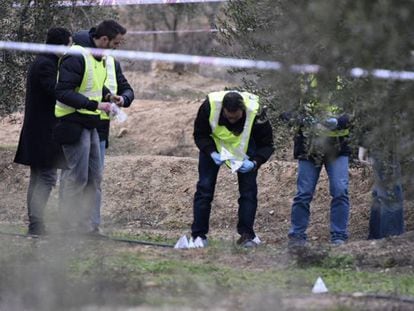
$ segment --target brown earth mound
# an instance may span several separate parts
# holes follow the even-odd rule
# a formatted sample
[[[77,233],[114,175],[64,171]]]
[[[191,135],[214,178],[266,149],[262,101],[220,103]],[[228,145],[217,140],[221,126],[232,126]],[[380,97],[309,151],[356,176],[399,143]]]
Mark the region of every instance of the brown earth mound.
[[[107,153],[103,188],[104,193],[103,212],[104,227],[135,233],[149,231],[172,238],[188,233],[192,219],[192,203],[197,177],[197,150],[192,138],[193,121],[199,106],[207,92],[225,88],[226,82],[201,77],[195,74],[181,75],[166,72],[155,75],[143,74],[139,77],[136,72],[127,77],[135,88],[137,98],[131,107],[125,110],[129,119],[123,123],[112,123],[110,148]],[[290,217],[290,204],[295,193],[296,163],[272,160],[263,166],[259,174],[259,207],[256,220],[256,230],[259,236],[268,243],[285,243]],[[24,224],[26,217],[25,197],[28,181],[28,168],[12,163],[14,151],[2,150],[0,164],[0,221]],[[219,176],[212,213],[210,237],[230,239],[236,238],[237,198],[237,178],[228,171],[222,168]],[[350,223],[350,237],[353,241],[366,239],[370,200],[371,176],[369,168],[353,168],[350,173],[351,216]],[[329,225],[329,197],[326,173],[322,173],[311,208],[312,216],[308,232],[311,241],[324,242],[328,240]],[[0,135],[3,146],[16,145],[22,117],[18,114],[3,120]],[[414,227],[412,208],[407,208],[407,229],[411,231]],[[56,192],[48,207],[56,212]],[[155,99],[149,100],[151,93]]]

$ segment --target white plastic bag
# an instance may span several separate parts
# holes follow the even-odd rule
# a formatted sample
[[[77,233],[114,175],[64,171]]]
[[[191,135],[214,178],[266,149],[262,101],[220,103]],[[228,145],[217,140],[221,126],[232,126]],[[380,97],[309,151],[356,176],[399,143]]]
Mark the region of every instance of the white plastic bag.
[[[243,160],[239,160],[225,148],[223,146],[221,149],[220,155],[220,159],[224,161],[228,160],[230,163],[231,172],[234,173],[236,173],[243,163]],[[246,158],[248,157],[246,156],[245,156]]]
[[[121,123],[127,120],[127,114],[114,103],[113,104],[112,102],[110,111],[109,116],[111,120],[115,120]]]

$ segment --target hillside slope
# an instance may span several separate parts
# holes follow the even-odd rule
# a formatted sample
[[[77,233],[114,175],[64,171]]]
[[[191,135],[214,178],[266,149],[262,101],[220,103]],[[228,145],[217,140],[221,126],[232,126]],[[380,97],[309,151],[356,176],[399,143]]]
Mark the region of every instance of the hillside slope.
[[[129,119],[123,123],[112,122],[110,147],[107,154],[103,187],[103,229],[110,230],[127,231],[133,233],[156,230],[159,234],[173,238],[189,232],[192,219],[192,203],[197,177],[197,150],[192,138],[193,122],[198,108],[207,93],[214,90],[222,89],[227,85],[225,81],[202,77],[193,73],[181,75],[170,72],[155,72],[151,74],[127,73],[128,77],[136,92],[136,99],[132,106],[126,110]],[[259,205],[256,221],[257,234],[268,243],[285,243],[290,217],[290,205],[296,190],[296,162],[270,160],[260,171],[258,179],[259,187]],[[26,220],[25,195],[28,182],[28,168],[12,163],[14,152],[6,149],[1,151],[0,176],[0,221],[24,224]],[[237,177],[223,168],[219,176],[211,221],[211,236],[229,239],[236,238],[237,204]],[[350,173],[351,216],[350,225],[350,240],[366,239],[369,213],[371,180],[369,168],[355,168]],[[311,209],[312,215],[309,234],[311,241],[327,242],[329,230],[329,195],[326,175],[323,171]],[[11,146],[16,145],[22,117],[18,113],[12,122],[8,119],[3,119],[0,134],[3,145]],[[57,213],[56,192],[48,207],[52,215]],[[412,207],[407,214],[407,230],[414,227]]]

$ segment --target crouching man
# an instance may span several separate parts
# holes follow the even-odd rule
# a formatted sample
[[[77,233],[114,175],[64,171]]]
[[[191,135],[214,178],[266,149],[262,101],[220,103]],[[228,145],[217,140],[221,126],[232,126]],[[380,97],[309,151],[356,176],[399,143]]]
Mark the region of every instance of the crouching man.
[[[198,168],[199,177],[194,198],[193,212],[192,239],[201,238],[205,247],[207,243],[207,234],[209,230],[209,221],[211,209],[211,203],[213,199],[217,177],[220,167],[224,164],[237,173],[240,196],[238,200],[239,205],[237,230],[240,235],[237,244],[243,247],[253,247],[257,245],[255,241],[256,234],[253,229],[257,207],[257,172],[261,165],[266,162],[274,151],[272,129],[264,111],[260,109],[259,97],[250,93],[233,91],[211,92],[199,109],[194,126],[194,136],[195,142],[200,151]]]

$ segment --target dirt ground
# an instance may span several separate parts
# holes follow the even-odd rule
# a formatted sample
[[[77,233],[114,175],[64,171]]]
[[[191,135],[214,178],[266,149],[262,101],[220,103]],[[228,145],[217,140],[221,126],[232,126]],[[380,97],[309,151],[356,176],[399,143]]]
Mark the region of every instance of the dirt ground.
[[[149,233],[176,240],[183,234],[189,234],[192,220],[192,202],[197,180],[197,149],[192,138],[193,123],[198,108],[208,92],[222,89],[230,83],[216,79],[202,77],[194,73],[178,74],[169,71],[157,70],[151,73],[125,73],[136,92],[136,99],[130,108],[125,109],[129,119],[123,123],[112,122],[110,145],[106,159],[103,187],[103,230],[136,234]],[[371,197],[371,170],[366,167],[355,167],[350,170],[350,195],[351,199],[350,242],[337,249],[339,253],[358,255],[361,266],[384,268],[390,258],[397,263],[393,266],[411,271],[414,261],[411,255],[414,248],[414,211],[412,202],[406,202],[406,226],[408,233],[400,237],[373,242],[366,241]],[[287,241],[287,233],[289,226],[291,201],[295,193],[296,161],[278,161],[273,159],[262,167],[258,176],[259,192],[259,204],[255,227],[257,234],[265,244],[283,248]],[[8,148],[0,148],[0,224],[16,224],[24,226],[27,222],[25,200],[29,174],[27,167],[13,164],[14,148],[17,143],[22,120],[22,114],[17,114],[1,120],[0,135],[1,145]],[[209,236],[214,239],[237,240],[236,228],[237,214],[237,177],[227,170],[222,169],[219,176],[212,213]],[[311,209],[311,221],[308,231],[310,241],[315,245],[328,243],[329,228],[329,197],[326,172],[322,173]],[[48,207],[51,212],[56,211],[56,190]],[[262,268],[266,268],[266,262],[261,262]]]

